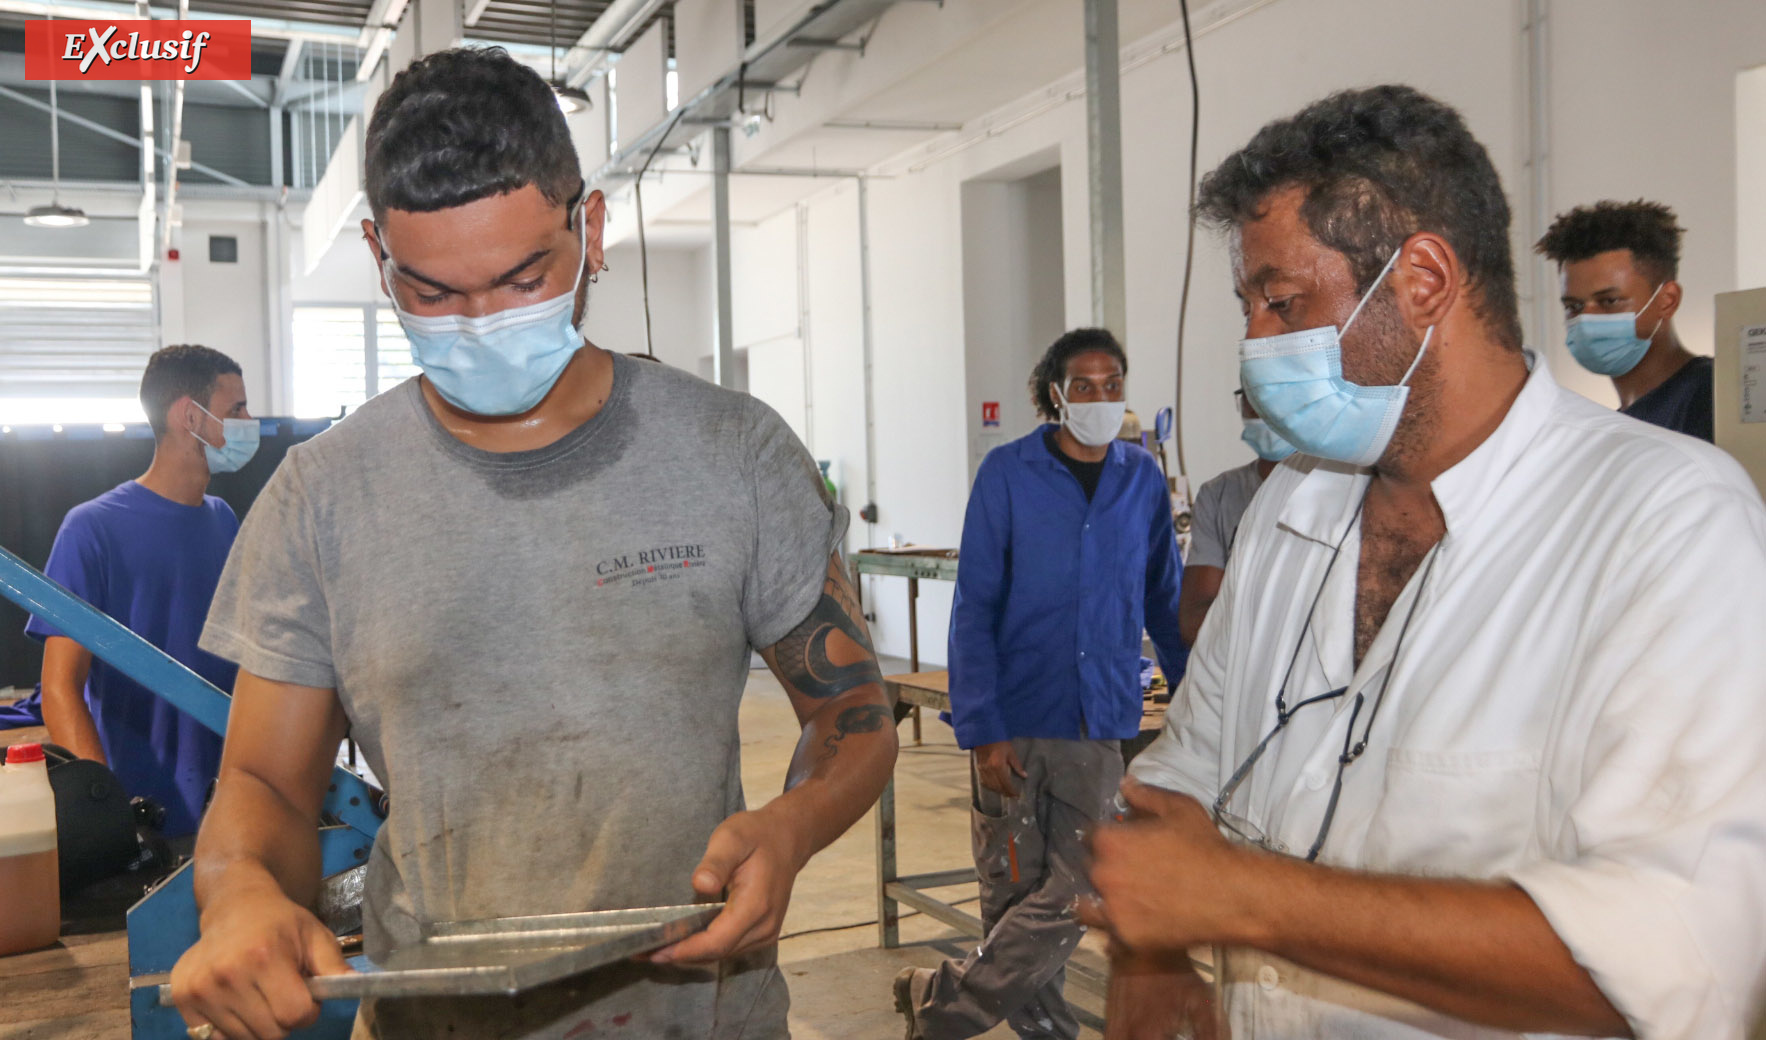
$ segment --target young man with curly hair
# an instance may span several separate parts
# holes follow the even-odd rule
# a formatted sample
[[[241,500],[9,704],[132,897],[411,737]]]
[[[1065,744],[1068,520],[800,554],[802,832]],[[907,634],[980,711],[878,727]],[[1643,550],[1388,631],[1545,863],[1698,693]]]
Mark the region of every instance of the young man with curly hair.
[[[1669,206],[1644,200],[1625,202],[1607,200],[1561,214],[1534,248],[1559,265],[1568,350],[1585,369],[1611,378],[1624,414],[1710,442],[1713,438],[1712,359],[1689,352],[1680,342],[1672,321],[1684,296],[1677,275],[1683,231]]]
[[[929,969],[906,969],[896,978],[896,1006],[907,1018],[909,1039],[944,1040],[978,1035],[1004,1020],[1023,1038],[1073,1038],[1079,1029],[1062,995],[1065,965],[1082,932],[1072,910],[1085,885],[1083,833],[1104,816],[1124,772],[1120,742],[1138,735],[1142,701],[1139,678],[1143,629],[1151,635],[1167,675],[1179,675],[1187,652],[1178,634],[1178,602],[1181,571],[1166,484],[1152,455],[1116,438],[1123,419],[1127,359],[1121,346],[1106,329],[1079,329],[1057,339],[1033,370],[1029,390],[1045,425],[989,453],[977,473],[964,524],[949,644],[951,714],[959,745],[972,751],[972,838],[987,936],[972,955]]]

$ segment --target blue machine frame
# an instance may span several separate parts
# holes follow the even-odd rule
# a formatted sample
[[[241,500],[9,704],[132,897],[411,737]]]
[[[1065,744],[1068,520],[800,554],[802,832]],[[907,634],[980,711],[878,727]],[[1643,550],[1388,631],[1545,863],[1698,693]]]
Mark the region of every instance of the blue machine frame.
[[[0,595],[44,620],[97,657],[218,734],[225,734],[231,698],[167,654],[0,547]],[[186,1028],[176,1009],[158,1004],[158,984],[199,935],[191,866],[187,863],[129,909],[127,920],[133,1040],[184,1040]],[[341,824],[320,828],[322,874],[328,876],[365,863],[380,824],[369,785],[347,770],[335,767],[323,809]],[[319,1023],[295,1035],[303,1040],[346,1040],[356,1013],[355,1001],[326,1001]]]

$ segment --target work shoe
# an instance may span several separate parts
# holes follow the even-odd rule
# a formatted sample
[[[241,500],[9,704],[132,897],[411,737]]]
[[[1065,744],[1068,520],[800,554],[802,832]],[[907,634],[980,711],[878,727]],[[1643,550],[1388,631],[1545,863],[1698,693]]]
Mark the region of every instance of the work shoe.
[[[915,997],[913,984],[917,973],[925,969],[903,968],[893,980],[893,990],[896,1010],[903,1015],[906,1021],[905,1040],[921,1040],[914,1014],[915,1004]]]

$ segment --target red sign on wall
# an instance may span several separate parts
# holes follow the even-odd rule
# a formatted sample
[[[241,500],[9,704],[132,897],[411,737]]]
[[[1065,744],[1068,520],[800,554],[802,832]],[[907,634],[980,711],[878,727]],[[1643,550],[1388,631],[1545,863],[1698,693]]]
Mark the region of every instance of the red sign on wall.
[[[248,80],[250,76],[250,22],[246,20],[98,20],[54,19],[26,21],[26,80]]]
[[[1000,427],[1000,402],[982,402],[982,419],[984,427]]]

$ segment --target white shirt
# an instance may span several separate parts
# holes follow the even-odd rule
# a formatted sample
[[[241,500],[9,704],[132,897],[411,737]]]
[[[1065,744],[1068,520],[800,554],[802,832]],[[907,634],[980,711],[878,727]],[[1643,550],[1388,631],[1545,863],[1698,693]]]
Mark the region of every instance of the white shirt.
[[[1276,721],[1275,696],[1292,659],[1287,704],[1345,685],[1346,696],[1300,710],[1243,782],[1229,807],[1302,856],[1323,821],[1355,695],[1364,692],[1357,739],[1388,671],[1392,677],[1363,756],[1346,768],[1339,806],[1319,861],[1349,868],[1420,875],[1510,879],[1527,892],[1639,1038],[1741,1039],[1761,994],[1766,954],[1766,509],[1742,468],[1713,446],[1618,415],[1564,389],[1529,355],[1532,375],[1495,433],[1431,485],[1448,527],[1433,562],[1418,567],[1358,670],[1353,667],[1353,618],[1359,543],[1358,508],[1369,472],[1297,456],[1273,472],[1244,518],[1220,596],[1210,610],[1162,737],[1130,767],[1141,781],[1189,794],[1207,806]],[[1226,1000],[1236,1040],[1258,1037],[1506,1037],[1260,954],[1236,950],[1228,959]],[[1395,660],[1398,635],[1414,604],[1418,609]]]

